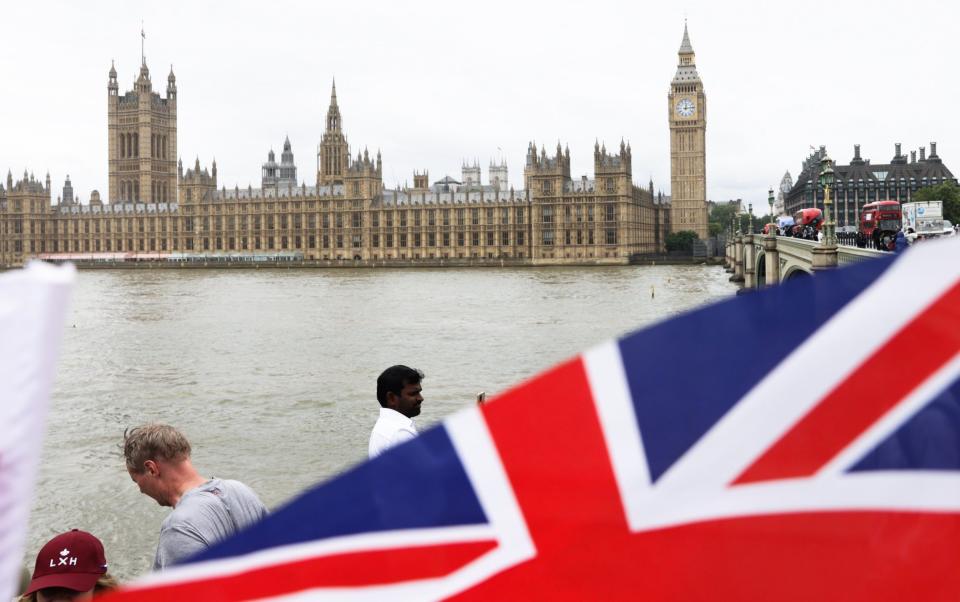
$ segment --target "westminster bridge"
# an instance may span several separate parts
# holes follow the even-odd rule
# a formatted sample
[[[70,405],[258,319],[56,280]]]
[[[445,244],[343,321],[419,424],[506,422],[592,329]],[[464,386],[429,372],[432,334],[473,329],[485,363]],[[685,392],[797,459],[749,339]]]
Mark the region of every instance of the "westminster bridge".
[[[731,281],[741,282],[746,290],[757,289],[794,278],[808,277],[819,271],[862,261],[889,254],[883,251],[844,245],[827,245],[820,242],[791,237],[757,234],[742,234],[727,240],[725,265],[732,274]]]

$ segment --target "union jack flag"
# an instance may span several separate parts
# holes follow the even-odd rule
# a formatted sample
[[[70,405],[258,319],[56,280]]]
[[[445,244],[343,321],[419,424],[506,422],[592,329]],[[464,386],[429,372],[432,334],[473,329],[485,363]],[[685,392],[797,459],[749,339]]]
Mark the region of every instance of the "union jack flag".
[[[960,240],[920,245],[901,255],[835,270],[700,309],[592,349],[515,388],[485,406],[462,411],[422,435],[307,492],[252,527],[179,567],[143,578],[113,600],[231,600],[273,598],[296,600],[570,599],[769,600],[957,600],[960,589]]]

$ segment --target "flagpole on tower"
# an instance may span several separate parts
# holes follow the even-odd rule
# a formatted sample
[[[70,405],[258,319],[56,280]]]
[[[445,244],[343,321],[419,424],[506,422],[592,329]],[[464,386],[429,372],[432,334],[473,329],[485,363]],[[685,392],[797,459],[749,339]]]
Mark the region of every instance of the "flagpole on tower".
[[[143,20],[141,23],[141,52],[142,64],[145,65],[145,32],[143,24]]]

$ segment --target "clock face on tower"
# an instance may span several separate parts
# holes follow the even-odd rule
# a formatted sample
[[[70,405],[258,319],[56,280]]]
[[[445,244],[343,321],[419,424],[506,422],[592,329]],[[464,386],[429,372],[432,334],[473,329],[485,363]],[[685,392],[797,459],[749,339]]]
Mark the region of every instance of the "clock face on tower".
[[[693,115],[695,110],[695,105],[692,100],[685,98],[677,102],[676,107],[676,112],[679,116],[684,117],[689,117]]]

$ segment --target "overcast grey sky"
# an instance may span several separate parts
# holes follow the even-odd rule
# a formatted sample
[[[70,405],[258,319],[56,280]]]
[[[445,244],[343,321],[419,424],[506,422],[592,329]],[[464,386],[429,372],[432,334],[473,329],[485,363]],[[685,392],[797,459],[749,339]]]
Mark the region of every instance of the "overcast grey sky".
[[[316,148],[322,134],[332,78],[336,78],[343,123],[354,155],[365,147],[383,152],[385,185],[412,183],[412,170],[428,168],[432,182],[447,174],[459,177],[462,159],[479,159],[486,180],[489,160],[502,154],[509,166],[511,183],[520,188],[527,142],[570,145],[573,176],[592,175],[592,149],[595,138],[615,148],[622,137],[632,143],[634,181],[669,192],[669,136],[666,97],[676,66],[685,16],[707,95],[707,189],[710,200],[737,198],[765,205],[767,187],[776,186],[787,168],[795,177],[810,145],[826,144],[833,159],[847,164],[858,142],[865,158],[887,163],[899,141],[907,151],[935,141],[947,166],[960,171],[960,133],[956,28],[960,11],[956,2],[807,2],[699,1],[649,4],[632,1],[549,2],[201,2],[119,2],[19,2],[5,5],[0,66],[0,169],[51,175],[57,196],[67,173],[84,202],[93,188],[107,194],[107,73],[114,58],[122,93],[131,88],[139,67],[141,19],[146,29],[146,56],[155,88],[165,95],[166,77],[172,63],[178,84],[178,152],[186,164],[217,160],[221,185],[259,186],[260,166],[271,146],[279,153],[285,134],[290,136],[301,180],[315,181]]]

